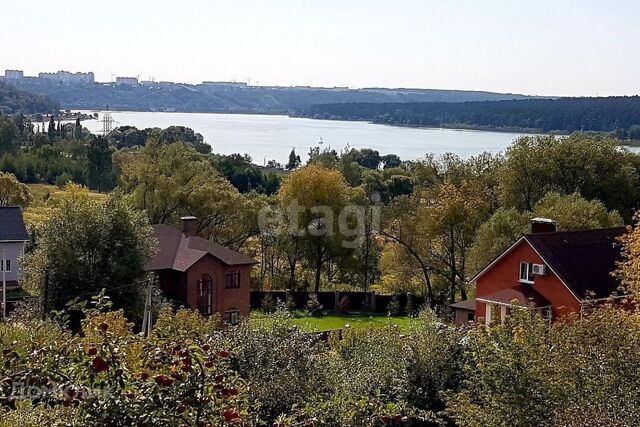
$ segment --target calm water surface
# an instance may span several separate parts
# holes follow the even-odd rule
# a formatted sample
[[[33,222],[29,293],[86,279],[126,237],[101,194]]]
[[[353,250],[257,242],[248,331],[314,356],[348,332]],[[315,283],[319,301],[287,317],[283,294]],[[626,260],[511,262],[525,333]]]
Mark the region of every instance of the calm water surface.
[[[205,142],[213,146],[213,152],[226,154],[237,153],[248,153],[256,163],[261,164],[266,160],[274,159],[285,163],[292,148],[305,160],[310,148],[317,146],[322,140],[322,147],[330,147],[339,151],[348,145],[354,148],[372,148],[383,154],[395,153],[405,160],[414,160],[428,153],[441,154],[447,152],[453,152],[465,158],[485,151],[496,152],[504,150],[519,134],[511,133],[443,129],[409,128],[380,125],[363,122],[331,121],[268,115],[188,113],[113,112],[114,126],[130,125],[139,128],[156,127],[165,128],[172,125],[186,126],[203,135]],[[102,123],[98,120],[83,121],[83,126],[96,133],[102,131]],[[98,112],[101,120],[102,113]]]

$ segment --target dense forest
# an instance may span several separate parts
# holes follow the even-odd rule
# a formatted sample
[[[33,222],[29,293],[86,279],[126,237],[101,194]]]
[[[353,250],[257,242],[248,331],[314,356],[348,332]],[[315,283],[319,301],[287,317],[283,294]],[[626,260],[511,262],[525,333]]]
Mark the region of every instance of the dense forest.
[[[60,108],[58,104],[45,95],[37,95],[0,83],[0,113],[11,114],[21,112],[25,114],[42,113],[49,113],[58,111]]]
[[[226,84],[206,83],[196,85],[165,82],[133,86],[112,84],[66,85],[34,78],[17,79],[12,83],[21,89],[38,94],[47,95],[59,102],[64,108],[75,109],[102,109],[108,105],[111,109],[120,110],[152,111],[264,113],[291,113],[300,108],[317,104],[356,102],[370,102],[374,103],[391,102],[452,102],[518,99],[528,98],[523,95],[494,93],[490,92],[424,89],[396,89],[374,88],[359,89],[339,88],[281,87],[248,86],[243,84],[230,83]]]
[[[377,123],[414,126],[475,128],[480,129],[503,129],[524,130],[534,132],[549,132],[570,133],[575,131],[622,132],[619,137],[627,138],[626,134],[632,126],[640,124],[640,96],[627,97],[577,98],[508,100],[481,102],[444,103],[440,102],[428,103],[348,103],[320,105],[311,106],[301,111],[300,116],[320,119],[365,120]],[[640,138],[640,129],[636,130]]]

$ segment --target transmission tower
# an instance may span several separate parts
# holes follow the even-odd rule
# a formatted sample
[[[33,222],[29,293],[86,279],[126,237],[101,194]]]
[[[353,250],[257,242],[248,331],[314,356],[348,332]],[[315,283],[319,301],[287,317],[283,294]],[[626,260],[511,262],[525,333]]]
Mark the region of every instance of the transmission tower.
[[[113,129],[113,125],[114,121],[112,117],[110,112],[106,111],[103,114],[102,122],[103,128],[103,136],[107,136]]]

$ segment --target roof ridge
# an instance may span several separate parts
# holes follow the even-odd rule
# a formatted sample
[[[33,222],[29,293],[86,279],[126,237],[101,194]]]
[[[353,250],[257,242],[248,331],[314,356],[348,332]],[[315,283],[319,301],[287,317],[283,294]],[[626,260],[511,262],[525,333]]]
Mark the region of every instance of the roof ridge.
[[[592,229],[587,229],[567,230],[550,232],[528,233],[523,234],[525,237],[547,235],[569,234],[584,233],[588,233],[609,231],[620,230],[626,230],[628,226],[624,225],[622,226],[612,227]]]

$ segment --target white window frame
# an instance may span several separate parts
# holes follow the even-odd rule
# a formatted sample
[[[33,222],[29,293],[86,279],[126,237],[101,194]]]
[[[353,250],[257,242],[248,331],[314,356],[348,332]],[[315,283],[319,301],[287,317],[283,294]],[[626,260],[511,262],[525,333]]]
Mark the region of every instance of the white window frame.
[[[519,267],[518,275],[519,279],[518,281],[521,283],[530,284],[534,284],[533,265],[533,263],[525,262],[520,262]],[[526,270],[526,277],[523,278],[523,266]]]
[[[238,324],[240,320],[240,311],[236,309],[230,309],[232,310],[227,310],[225,313],[225,319],[224,319],[227,324],[234,325]],[[227,319],[228,316],[228,321]]]
[[[0,272],[6,271],[4,272],[10,273],[11,271],[11,259],[5,259],[3,263],[1,259],[0,260]],[[5,266],[9,267],[5,270]]]

